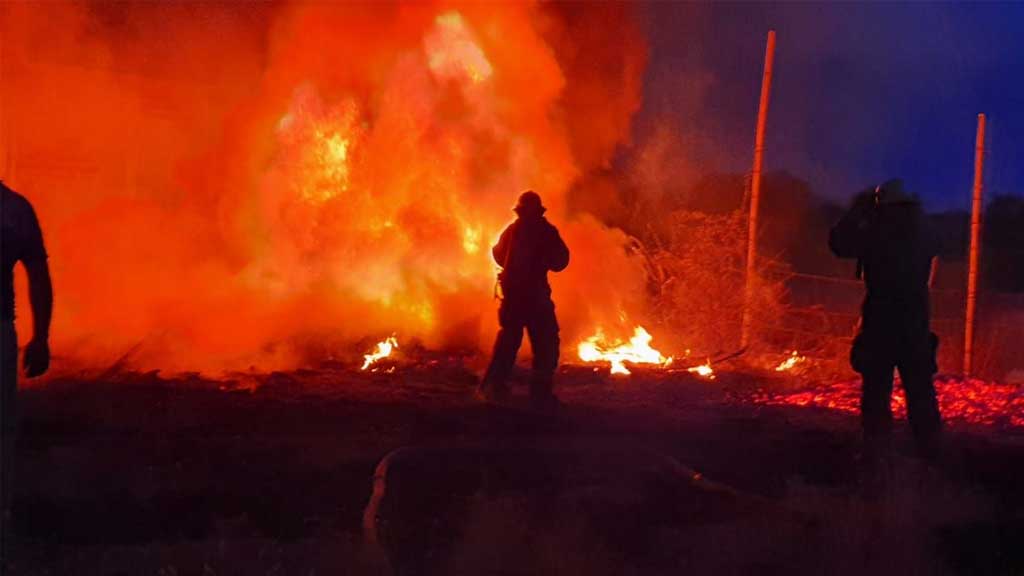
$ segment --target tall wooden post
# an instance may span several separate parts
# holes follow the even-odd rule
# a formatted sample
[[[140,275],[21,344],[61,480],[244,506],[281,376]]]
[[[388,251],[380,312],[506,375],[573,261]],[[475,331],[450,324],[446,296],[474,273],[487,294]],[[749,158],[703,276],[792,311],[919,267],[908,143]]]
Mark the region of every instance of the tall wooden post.
[[[977,126],[972,209],[970,251],[966,303],[963,371],[965,375],[970,375],[972,371],[974,334],[981,233],[981,214],[982,210],[984,142],[986,118],[984,114],[979,114]]]
[[[741,348],[749,346],[752,319],[753,287],[756,270],[758,215],[759,210],[764,136],[769,105],[775,44],[775,31],[771,29],[768,33],[760,98],[758,119],[756,131],[754,157],[751,178],[751,191],[748,224],[748,238],[744,300],[741,330]]]

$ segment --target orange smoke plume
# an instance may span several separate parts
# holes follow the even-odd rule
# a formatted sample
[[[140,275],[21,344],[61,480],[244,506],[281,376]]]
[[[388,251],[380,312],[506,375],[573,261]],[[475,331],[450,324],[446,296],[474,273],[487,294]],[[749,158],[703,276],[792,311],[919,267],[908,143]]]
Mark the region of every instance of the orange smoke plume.
[[[642,267],[624,252],[625,236],[584,215],[566,213],[566,194],[577,180],[608,162],[616,147],[628,140],[630,118],[639,105],[645,45],[625,6],[588,10],[525,4],[294,4],[263,6],[75,3],[5,5],[3,15],[5,124],[3,178],[35,204],[45,229],[58,298],[53,333],[57,353],[99,364],[132,352],[135,366],[180,369],[279,368],[334,354],[359,339],[397,332],[432,347],[479,346],[490,341],[494,326],[492,242],[511,217],[510,206],[521,189],[539,190],[574,254],[570,268],[553,282],[566,342],[571,342],[627,313],[642,316]],[[614,51],[597,27],[618,35]]]

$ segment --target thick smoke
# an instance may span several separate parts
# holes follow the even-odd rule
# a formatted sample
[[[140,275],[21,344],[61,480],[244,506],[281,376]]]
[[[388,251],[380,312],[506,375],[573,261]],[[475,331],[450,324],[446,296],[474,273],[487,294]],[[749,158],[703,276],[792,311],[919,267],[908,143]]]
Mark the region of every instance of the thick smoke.
[[[394,4],[174,5],[94,3],[4,6],[4,179],[34,202],[44,225],[59,300],[53,334],[57,354],[99,365],[126,354],[134,366],[180,369],[278,368],[354,352],[352,343],[392,333],[439,348],[486,348],[494,328],[493,277],[488,247],[508,221],[516,194],[530,187],[540,192],[573,251],[572,264],[554,283],[567,347],[600,325],[610,332],[643,319],[643,268],[624,251],[626,237],[578,209],[587,205],[587,175],[608,166],[617,147],[628,141],[631,117],[638,107],[647,48],[628,7],[563,8],[535,5]],[[577,198],[569,212],[569,189]]]

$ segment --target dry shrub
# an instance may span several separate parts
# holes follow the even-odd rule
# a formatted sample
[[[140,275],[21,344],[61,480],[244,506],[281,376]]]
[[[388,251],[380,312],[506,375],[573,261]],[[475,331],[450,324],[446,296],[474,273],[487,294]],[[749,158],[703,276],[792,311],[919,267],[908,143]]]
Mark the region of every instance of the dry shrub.
[[[744,298],[747,221],[743,211],[715,214],[679,210],[668,214],[667,232],[652,241],[655,247],[644,248],[650,269],[655,315],[674,336],[674,344],[695,354],[713,355],[738,348]],[[767,259],[759,259],[759,267],[753,281],[754,338],[756,343],[760,325],[776,325],[783,312],[785,294],[783,265]]]

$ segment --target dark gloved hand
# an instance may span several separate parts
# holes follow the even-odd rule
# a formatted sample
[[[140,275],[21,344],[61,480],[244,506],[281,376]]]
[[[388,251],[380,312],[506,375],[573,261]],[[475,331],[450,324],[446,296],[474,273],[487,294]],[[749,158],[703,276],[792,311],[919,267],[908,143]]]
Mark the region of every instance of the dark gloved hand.
[[[33,339],[26,347],[23,360],[24,374],[29,378],[33,378],[44,374],[48,369],[50,361],[50,352],[47,340],[43,339]]]

